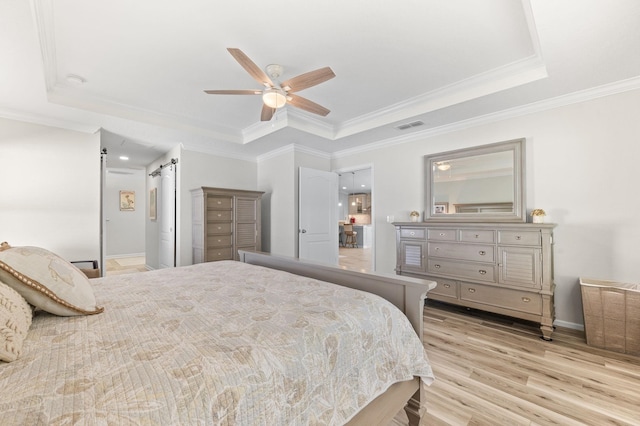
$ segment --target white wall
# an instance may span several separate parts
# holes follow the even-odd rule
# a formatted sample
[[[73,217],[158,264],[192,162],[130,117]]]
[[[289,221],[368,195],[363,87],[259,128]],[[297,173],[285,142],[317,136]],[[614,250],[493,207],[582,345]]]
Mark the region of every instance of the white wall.
[[[147,217],[147,208],[148,194],[146,187],[145,170],[123,169],[108,169],[106,174],[105,191],[105,202],[104,209],[106,220],[106,229],[104,234],[106,239],[106,257],[121,257],[145,255],[145,217]],[[119,204],[120,190],[135,191],[135,211],[121,211]]]
[[[262,233],[263,250],[271,253],[288,256],[297,257],[298,253],[298,201],[299,167],[306,167],[326,171],[330,171],[330,160],[328,156],[319,155],[291,145],[278,152],[266,156],[258,161],[258,190],[265,191],[262,206]]]
[[[176,221],[177,225],[176,232],[176,259],[177,266],[189,265],[193,263],[192,250],[192,219],[191,190],[202,186],[249,190],[256,190],[257,174],[257,167],[255,162],[218,156],[185,150],[178,144],[174,149],[147,166],[147,174],[174,158],[178,159],[176,179],[176,192],[177,202]],[[158,220],[149,220],[147,208],[146,244],[147,266],[154,269],[159,267],[159,219],[160,211],[158,208]],[[147,193],[154,188],[158,188],[160,178],[147,177]]]
[[[178,266],[193,264],[192,247],[192,230],[191,226],[192,220],[191,190],[204,186],[257,191],[257,162],[217,156],[191,151],[183,150],[179,166],[180,176],[179,210],[181,216],[179,220],[180,236],[178,241],[181,248],[178,260]]]
[[[423,155],[525,137],[527,141],[527,209],[542,208],[548,213],[547,222],[557,223],[554,233],[554,256],[556,315],[559,325],[583,324],[581,299],[578,281],[579,276],[631,282],[640,280],[640,264],[637,260],[637,243],[640,239],[640,199],[637,195],[637,163],[640,156],[640,122],[639,118],[640,90],[636,90],[536,113],[378,149],[373,151],[355,153],[334,160],[333,169],[340,169],[364,162],[374,163],[375,182],[376,264],[379,272],[392,272],[396,261],[394,227],[386,223],[386,215],[394,215],[396,221],[407,221],[410,210],[424,210],[424,184]]]
[[[296,256],[297,253],[295,243],[297,232],[292,225],[297,221],[297,210],[295,192],[295,178],[293,169],[294,159],[294,150],[288,150],[279,155],[269,157],[258,162],[258,190],[265,192],[262,201],[262,237],[263,251],[286,256]]]
[[[0,118],[0,158],[2,162],[0,169],[0,241],[6,241],[15,246],[31,245],[46,248],[69,260],[82,260],[99,259],[100,247],[99,239],[100,217],[100,149],[99,134],[89,134]]]

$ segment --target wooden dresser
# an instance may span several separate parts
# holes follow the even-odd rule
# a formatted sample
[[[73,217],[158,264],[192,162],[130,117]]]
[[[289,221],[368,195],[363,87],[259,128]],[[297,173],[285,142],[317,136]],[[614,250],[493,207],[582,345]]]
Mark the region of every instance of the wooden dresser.
[[[545,340],[551,340],[554,317],[554,290],[552,260],[552,224],[505,223],[419,223],[396,223],[397,257],[396,273],[436,281],[438,286],[429,292],[429,298],[454,304],[538,322]]]
[[[203,187],[192,190],[192,234],[193,264],[198,263],[222,260],[238,260],[238,250],[244,250],[261,251],[261,197],[264,192],[219,188]]]

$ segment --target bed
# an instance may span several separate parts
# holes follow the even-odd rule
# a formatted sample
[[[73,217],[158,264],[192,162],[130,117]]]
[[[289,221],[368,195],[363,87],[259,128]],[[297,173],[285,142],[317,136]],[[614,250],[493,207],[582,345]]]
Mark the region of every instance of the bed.
[[[10,363],[0,363],[0,410],[3,424],[116,424],[120,425],[209,424],[232,425],[349,424],[386,424],[404,406],[411,424],[418,424],[423,407],[424,386],[430,384],[434,377],[422,346],[422,311],[427,291],[434,286],[432,282],[401,277],[367,274],[261,253],[241,252],[241,261],[226,261],[89,280],[95,296],[95,312],[62,317],[37,309],[23,343],[20,357]]]

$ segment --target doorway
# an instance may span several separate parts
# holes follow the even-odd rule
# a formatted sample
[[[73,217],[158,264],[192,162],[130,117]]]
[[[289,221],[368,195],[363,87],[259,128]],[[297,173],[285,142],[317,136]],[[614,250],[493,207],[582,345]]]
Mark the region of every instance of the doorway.
[[[348,169],[339,171],[338,217],[339,231],[339,265],[359,271],[375,271],[374,255],[375,229],[374,223],[373,172],[372,166],[363,166],[352,169]],[[347,235],[349,227],[356,235]],[[347,231],[344,230],[347,224]]]

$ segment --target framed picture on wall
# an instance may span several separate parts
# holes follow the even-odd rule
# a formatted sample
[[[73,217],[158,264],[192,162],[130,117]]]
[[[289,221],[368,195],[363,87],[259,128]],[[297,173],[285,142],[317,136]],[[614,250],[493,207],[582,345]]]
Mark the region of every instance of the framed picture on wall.
[[[149,219],[152,220],[156,220],[157,218],[157,188],[154,188],[150,190],[149,202]]]
[[[120,202],[120,211],[135,211],[135,191],[128,191],[122,190],[119,192],[120,196],[119,198]]]

